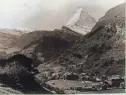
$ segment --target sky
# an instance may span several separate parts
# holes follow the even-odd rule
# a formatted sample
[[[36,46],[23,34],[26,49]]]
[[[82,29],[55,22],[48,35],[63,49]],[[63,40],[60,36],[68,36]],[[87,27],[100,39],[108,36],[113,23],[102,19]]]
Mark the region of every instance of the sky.
[[[79,5],[85,8],[89,14],[97,20],[104,15],[106,11],[115,6],[124,2],[126,0],[0,0],[0,28],[28,28],[35,29],[50,30],[58,28],[60,28],[67,23],[67,22],[73,15],[76,11]]]

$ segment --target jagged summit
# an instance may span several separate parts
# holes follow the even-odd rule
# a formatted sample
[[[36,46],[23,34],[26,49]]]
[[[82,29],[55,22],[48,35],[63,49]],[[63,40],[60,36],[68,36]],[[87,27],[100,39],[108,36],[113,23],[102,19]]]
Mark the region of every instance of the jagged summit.
[[[83,9],[81,8],[79,8],[76,13],[77,14],[73,14],[75,15],[70,19],[66,25],[66,26],[70,26],[75,25],[78,20],[80,17],[81,13]]]
[[[87,11],[83,8],[82,7],[78,7],[78,9],[74,15],[68,22],[66,25],[67,26],[71,26],[75,25],[80,27],[87,26],[94,26],[94,23],[96,23],[96,20],[89,15]]]
[[[73,16],[68,22],[65,26],[71,29],[72,30],[74,30],[76,32],[84,35],[91,31],[92,27],[95,25],[96,21],[95,19],[90,16],[86,10],[82,7],[78,7],[78,9],[74,15]]]

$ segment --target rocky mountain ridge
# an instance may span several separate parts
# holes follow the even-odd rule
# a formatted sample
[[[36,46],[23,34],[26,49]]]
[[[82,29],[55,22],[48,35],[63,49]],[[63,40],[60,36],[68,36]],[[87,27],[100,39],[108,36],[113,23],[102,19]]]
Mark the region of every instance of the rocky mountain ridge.
[[[12,43],[17,40],[20,36],[26,33],[28,33],[32,31],[33,30],[25,29],[26,30],[22,29],[10,29],[4,28],[0,28],[0,52],[1,56],[3,53],[5,55],[7,50],[12,47]]]

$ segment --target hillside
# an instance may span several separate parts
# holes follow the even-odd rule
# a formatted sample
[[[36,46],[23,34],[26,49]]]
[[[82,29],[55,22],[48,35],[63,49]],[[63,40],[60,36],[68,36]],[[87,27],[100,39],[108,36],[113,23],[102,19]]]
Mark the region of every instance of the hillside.
[[[7,50],[13,46],[12,43],[16,41],[20,36],[26,33],[31,32],[31,30],[24,29],[26,30],[22,29],[11,29],[1,28],[0,31],[0,55],[5,55]]]
[[[12,55],[8,55],[6,56],[0,57],[0,93],[3,94],[24,94],[22,93],[28,94],[37,93],[37,94],[41,93],[45,94],[43,93],[47,93],[49,94],[50,92],[42,87],[37,81],[35,77],[34,76],[38,71],[33,66],[35,63],[32,59],[25,56],[21,54],[10,54]]]
[[[85,71],[90,71],[95,73],[111,75],[114,74],[124,75],[125,59],[125,37],[125,14],[124,16],[125,11],[125,9],[124,11],[125,5],[123,4],[120,5],[115,7],[111,9],[106,13],[104,17],[102,17],[99,21],[94,27],[92,31],[84,37],[84,41],[74,46],[71,52],[72,53],[64,54],[68,56],[64,56],[63,61],[62,59],[62,57],[60,58],[62,61],[61,60],[60,62],[64,61],[64,58],[68,60],[64,62],[67,64],[73,64],[77,65],[79,64],[83,64],[82,70]],[[82,56],[80,57],[77,56]]]
[[[115,75],[115,74],[119,75],[124,76],[125,68],[125,44],[125,17],[124,12],[125,14],[124,7],[125,9],[125,4],[121,4],[109,10],[105,15],[105,16],[100,19],[96,24],[90,33],[89,33],[83,37],[83,41],[81,41],[77,43],[69,49],[54,62],[53,63],[46,66],[46,68],[50,69],[50,71],[54,72],[58,72],[62,73],[67,71],[72,72],[74,72],[78,74],[83,73],[91,73],[101,75],[105,74],[106,75]],[[46,65],[40,65],[39,68],[42,73],[42,69],[47,70],[47,69],[42,68]],[[49,67],[51,66],[52,68]]]
[[[71,47],[74,43],[82,38],[82,35],[78,34],[74,35],[67,32],[64,32],[64,30],[59,30],[57,29],[53,31],[34,31],[27,34],[22,35],[18,40],[14,43],[13,44],[14,47],[7,51],[11,53],[11,49],[12,51],[17,49],[18,50],[14,52],[19,52],[31,58],[37,58],[43,62],[43,61],[46,62],[44,61],[54,60],[67,49]]]

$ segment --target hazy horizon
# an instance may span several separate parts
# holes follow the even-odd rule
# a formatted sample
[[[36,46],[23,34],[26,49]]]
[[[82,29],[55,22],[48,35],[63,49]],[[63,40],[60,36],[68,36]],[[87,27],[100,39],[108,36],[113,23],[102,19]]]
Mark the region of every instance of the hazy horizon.
[[[68,23],[67,22],[73,15],[76,11],[78,7],[79,6],[83,6],[88,13],[97,20],[104,15],[106,11],[113,7],[122,3],[126,1],[124,0],[85,0],[0,0],[0,28],[22,28],[41,29],[48,30],[52,29],[61,28],[64,24]]]

